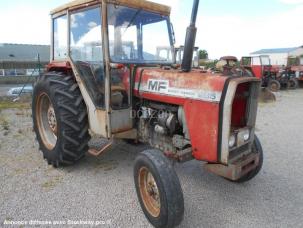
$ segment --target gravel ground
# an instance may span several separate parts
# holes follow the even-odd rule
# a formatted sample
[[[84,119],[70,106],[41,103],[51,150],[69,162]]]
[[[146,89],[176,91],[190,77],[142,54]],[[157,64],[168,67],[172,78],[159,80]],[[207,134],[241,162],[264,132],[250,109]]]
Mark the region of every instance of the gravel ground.
[[[31,115],[29,110],[3,110],[0,115],[0,182],[0,228],[5,220],[20,221],[38,220],[43,221],[98,221],[106,223],[103,227],[150,227],[140,208],[134,188],[132,172],[134,159],[137,153],[144,149],[143,146],[131,146],[119,141],[106,154],[98,158],[88,156],[73,167],[55,169],[46,164],[37,148],[32,131]],[[175,166],[180,179],[185,199],[185,216],[181,227],[187,228],[194,227],[302,227],[303,221],[303,165],[303,136],[302,132],[303,124],[303,89],[295,91],[285,91],[277,94],[277,103],[260,104],[257,126],[257,133],[262,143],[265,154],[264,168],[258,176],[249,183],[241,184],[234,184],[203,170],[201,162],[193,161]]]

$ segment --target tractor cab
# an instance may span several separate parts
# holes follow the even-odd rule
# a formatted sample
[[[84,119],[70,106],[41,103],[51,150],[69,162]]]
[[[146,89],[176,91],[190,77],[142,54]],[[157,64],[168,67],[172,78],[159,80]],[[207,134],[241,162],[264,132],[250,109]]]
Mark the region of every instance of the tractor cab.
[[[223,74],[230,74],[231,70],[235,67],[237,67],[238,61],[238,59],[234,56],[225,56],[221,57],[219,61],[216,65],[216,68],[223,72]]]
[[[173,49],[169,46],[158,46],[157,49],[157,58],[165,60],[163,59],[174,59],[173,54],[175,53],[171,50]]]
[[[236,66],[238,64],[238,60],[237,57],[233,56],[224,56],[219,59],[222,60],[226,62],[226,66],[231,67]]]
[[[184,54],[184,46],[178,46],[180,47],[176,47],[175,50],[176,64],[182,64],[182,62]],[[192,63],[192,67],[195,68],[199,68],[199,47],[194,47],[193,58]]]
[[[239,66],[239,62],[237,58],[234,56],[224,56],[220,58],[220,59],[216,64],[215,68],[213,71],[213,73],[218,72],[222,73],[225,76],[233,77],[234,76],[250,77],[254,77],[253,73],[251,70],[241,66]]]
[[[240,65],[244,67],[251,70],[257,78],[262,79],[271,69],[271,64],[269,56],[263,55],[261,56],[256,56],[242,57]]]
[[[284,75],[286,77],[290,78],[291,82],[290,86],[292,87],[290,88],[297,88],[299,85],[299,81],[303,81],[303,56],[289,56],[287,60],[287,65],[283,71],[282,70],[282,75]]]
[[[259,55],[261,56],[256,56],[242,57],[240,64],[240,65],[246,69],[250,70],[254,75],[262,81],[262,87],[268,87],[271,91],[276,92],[280,90],[281,86],[286,86],[288,81],[287,79],[282,78],[280,74],[279,75],[280,69],[278,66],[275,66],[271,65],[271,61],[268,55]]]
[[[49,70],[58,68],[57,62],[65,62],[70,65],[78,81],[82,81],[83,88],[89,88],[84,97],[91,110],[89,117],[92,122],[97,122],[101,118],[105,118],[100,125],[92,125],[94,132],[107,137],[120,132],[124,132],[133,128],[133,122],[130,115],[132,102],[131,95],[131,86],[134,72],[132,66],[136,65],[153,66],[173,65],[174,54],[172,29],[169,17],[170,7],[153,3],[148,4],[144,2],[132,1],[128,4],[124,1],[105,1],[100,4],[100,0],[82,4],[75,1],[56,9],[51,13],[53,22],[52,51],[52,62],[49,66]],[[160,53],[159,47],[167,46],[166,55]],[[154,36],[156,30],[158,35]]]
[[[287,65],[286,69],[290,71],[295,77],[301,79],[299,80],[303,80],[303,56],[297,57],[299,56],[289,56],[288,59]]]
[[[184,46],[174,47],[174,63],[178,65],[176,66],[180,66],[182,64],[184,53]],[[167,46],[161,46],[157,47],[157,56],[160,58],[167,58],[172,55],[171,47]],[[199,49],[198,47],[194,47],[194,49],[192,61],[192,68],[199,68]]]

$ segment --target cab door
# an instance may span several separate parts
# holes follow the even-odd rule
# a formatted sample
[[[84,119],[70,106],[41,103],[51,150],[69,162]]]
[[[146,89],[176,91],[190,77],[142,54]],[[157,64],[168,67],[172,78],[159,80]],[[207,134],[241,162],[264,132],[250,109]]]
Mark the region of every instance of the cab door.
[[[95,5],[74,10],[68,12],[68,39],[68,59],[70,63],[88,110],[88,117],[90,128],[93,133],[110,139],[114,134],[119,133],[132,129],[131,107],[130,92],[130,70],[127,66],[121,67],[114,67],[110,65],[107,53],[109,47],[105,31],[106,27],[106,23],[103,16],[106,8],[104,3]]]
[[[110,92],[109,109],[109,113],[108,111],[110,121],[111,133],[114,134],[121,133],[132,129],[133,127],[132,111],[131,98],[131,90],[130,85],[131,71],[128,66],[122,65],[111,64],[110,75]]]
[[[103,0],[102,16],[103,14],[103,26],[104,54],[106,65],[105,69],[106,74],[105,83],[106,98],[105,102],[108,121],[108,134],[112,137],[113,135],[129,131],[133,128],[132,109],[132,104],[131,77],[131,69],[129,64],[125,64],[113,63],[110,57],[110,52],[114,52],[120,58],[124,58],[124,49],[126,48],[131,54],[133,50],[133,46],[132,42],[122,42],[122,36],[128,36],[122,30],[120,26],[110,25],[108,26],[108,20],[107,15],[109,14],[106,7],[107,3]]]
[[[109,115],[107,102],[108,98],[106,82],[107,80],[104,61],[104,49],[103,45],[101,7],[99,4],[87,8],[74,10],[68,12],[69,18],[69,43],[69,61],[72,66],[73,72],[77,81],[88,110],[88,116],[90,128],[95,134],[109,138],[111,135],[109,131]]]

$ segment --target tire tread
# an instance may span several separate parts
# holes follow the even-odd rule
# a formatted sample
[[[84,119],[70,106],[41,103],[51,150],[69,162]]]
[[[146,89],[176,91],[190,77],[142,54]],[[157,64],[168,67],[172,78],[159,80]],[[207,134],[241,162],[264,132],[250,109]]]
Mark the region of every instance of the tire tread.
[[[62,72],[48,72],[38,78],[37,82],[35,85],[33,97],[33,114],[35,110],[35,104],[37,95],[42,91],[47,93],[51,97],[53,105],[57,107],[56,111],[57,119],[61,124],[59,134],[60,139],[58,138],[56,147],[53,149],[56,151],[50,151],[46,150],[42,143],[34,116],[34,129],[36,133],[38,142],[44,157],[48,163],[53,165],[55,168],[61,165],[70,165],[74,163],[84,156],[88,149],[88,143],[90,139],[87,114],[87,109],[78,85],[74,79],[74,77],[70,75],[66,75]],[[51,153],[55,152],[56,156]]]

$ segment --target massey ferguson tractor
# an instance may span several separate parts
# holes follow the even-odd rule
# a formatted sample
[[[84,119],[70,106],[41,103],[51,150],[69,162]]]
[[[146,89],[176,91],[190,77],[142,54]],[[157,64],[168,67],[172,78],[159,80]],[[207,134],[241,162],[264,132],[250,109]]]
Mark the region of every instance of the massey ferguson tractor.
[[[171,58],[157,58],[157,46],[171,46],[172,57],[174,53],[173,33],[170,18],[170,7],[142,0],[77,0],[51,11],[52,26],[51,60],[44,75],[40,77],[34,88],[32,109],[34,130],[45,160],[55,167],[73,164],[85,156],[87,152],[99,157],[116,139],[132,140],[150,145],[150,148],[137,155],[134,164],[134,182],[140,204],[144,213],[151,224],[156,227],[175,227],[183,221],[184,207],[183,194],[179,180],[173,166],[174,162],[184,162],[194,159],[204,162],[207,170],[231,181],[240,183],[250,180],[258,174],[261,169],[263,161],[263,152],[260,142],[255,134],[255,129],[260,83],[259,78],[233,75],[214,74],[195,70],[191,71],[196,32],[195,24],[199,0],[195,0],[190,25],[187,29],[183,60],[180,69]],[[107,145],[99,149],[89,149],[88,143],[92,134],[109,139]]]

